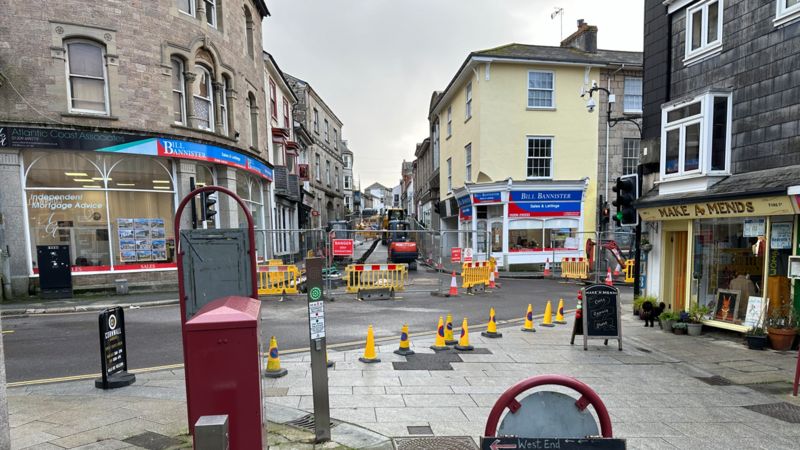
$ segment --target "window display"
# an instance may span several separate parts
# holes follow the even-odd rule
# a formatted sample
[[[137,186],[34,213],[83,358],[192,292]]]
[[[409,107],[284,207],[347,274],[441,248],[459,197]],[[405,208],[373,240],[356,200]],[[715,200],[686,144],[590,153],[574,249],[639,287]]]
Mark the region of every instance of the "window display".
[[[543,221],[539,220],[516,220],[509,223],[509,252],[516,252],[534,251],[541,248],[544,241],[543,228]]]

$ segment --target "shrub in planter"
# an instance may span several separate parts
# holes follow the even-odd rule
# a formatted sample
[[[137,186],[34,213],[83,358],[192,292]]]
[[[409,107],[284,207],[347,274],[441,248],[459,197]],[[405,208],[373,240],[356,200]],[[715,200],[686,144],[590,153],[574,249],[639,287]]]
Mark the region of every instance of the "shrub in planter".
[[[766,332],[762,326],[758,325],[747,330],[745,337],[749,349],[758,350],[763,350],[764,344],[767,338]]]
[[[645,302],[650,301],[655,307],[659,304],[657,296],[652,295],[648,295],[644,296],[635,296],[633,303],[633,315],[639,315],[641,319],[645,318],[641,316],[642,310],[642,306]]]
[[[685,333],[687,329],[687,323],[683,322],[678,322],[673,325],[673,330],[674,334],[679,335],[681,335]]]
[[[667,333],[673,333],[673,324],[677,322],[680,318],[680,316],[676,314],[671,312],[665,311],[659,317],[662,327],[663,331]]]
[[[690,317],[691,321],[688,325],[687,329],[689,335],[693,336],[697,336],[701,335],[702,327],[702,322],[706,315],[710,313],[710,309],[705,305],[700,305],[697,303],[693,303],[688,312]]]
[[[792,301],[786,301],[783,305],[772,309],[767,320],[767,330],[770,344],[774,350],[782,351],[789,350],[793,343],[795,337],[798,333],[798,326],[800,319],[795,309]]]

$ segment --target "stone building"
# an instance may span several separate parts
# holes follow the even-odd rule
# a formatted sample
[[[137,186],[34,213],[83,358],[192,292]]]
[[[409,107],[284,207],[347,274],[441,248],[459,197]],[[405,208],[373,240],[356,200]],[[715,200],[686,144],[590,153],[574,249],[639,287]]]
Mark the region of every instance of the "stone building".
[[[342,123],[309,83],[286,73],[288,81],[298,99],[298,104],[294,111],[295,121],[301,123],[308,130],[313,140],[313,144],[309,149],[309,171],[310,187],[314,196],[314,205],[313,210],[317,212],[317,217],[312,216],[312,227],[325,227],[328,222],[344,218],[344,193],[342,175],[343,162],[341,141]]]
[[[341,141],[342,149],[343,171],[343,183],[344,205],[351,215],[355,211],[354,194],[354,181],[353,172],[354,156],[353,151],[349,149],[347,140]]]
[[[39,283],[37,245],[68,245],[75,290],[113,286],[115,279],[127,278],[132,289],[174,289],[176,274],[173,222],[177,204],[189,191],[190,177],[199,186],[217,184],[240,194],[260,227],[269,222],[269,202],[273,168],[266,151],[265,102],[261,21],[270,14],[263,0],[166,0],[155,2],[32,2],[25,0],[7,0],[0,18],[3,40],[0,50],[0,72],[5,80],[0,90],[0,191],[4,205],[14,293],[23,296]],[[199,227],[239,227],[246,222],[244,212],[232,198],[222,195],[215,207],[218,213]],[[180,220],[183,228],[192,227],[188,213]],[[257,248],[258,259],[266,258],[266,244]]]

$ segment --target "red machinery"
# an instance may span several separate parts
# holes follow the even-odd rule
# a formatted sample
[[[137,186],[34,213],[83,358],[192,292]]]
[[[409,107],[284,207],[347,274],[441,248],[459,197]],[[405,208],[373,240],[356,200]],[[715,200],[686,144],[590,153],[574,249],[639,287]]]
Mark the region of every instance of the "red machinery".
[[[417,265],[418,251],[417,244],[413,239],[410,232],[411,227],[408,221],[393,220],[388,223],[388,230],[396,232],[389,233],[388,263],[409,263],[409,270],[417,270]]]
[[[609,250],[617,261],[620,266],[624,268],[626,264],[626,260],[624,259],[620,250],[615,241],[603,239],[604,240],[600,240],[600,247]],[[586,240],[586,247],[585,251],[587,256],[588,262],[590,268],[594,267],[594,249],[597,244],[591,239]]]

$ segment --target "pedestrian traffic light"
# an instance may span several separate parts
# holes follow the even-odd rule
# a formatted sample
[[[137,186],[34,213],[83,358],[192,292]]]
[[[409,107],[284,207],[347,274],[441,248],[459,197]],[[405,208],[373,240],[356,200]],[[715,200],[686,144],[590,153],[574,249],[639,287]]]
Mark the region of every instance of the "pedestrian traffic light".
[[[216,199],[212,198],[214,192],[210,191],[206,191],[201,193],[201,220],[206,221],[213,220],[213,216],[217,214],[216,210],[210,208],[216,203]]]
[[[616,199],[611,203],[617,208],[617,212],[614,217],[620,226],[637,226],[639,223],[639,215],[634,207],[634,203],[638,197],[638,174],[632,174],[623,176],[617,179],[615,185],[612,189],[616,194]]]
[[[441,202],[437,201],[435,202],[434,203],[434,211],[438,216],[440,213],[440,203]]]

